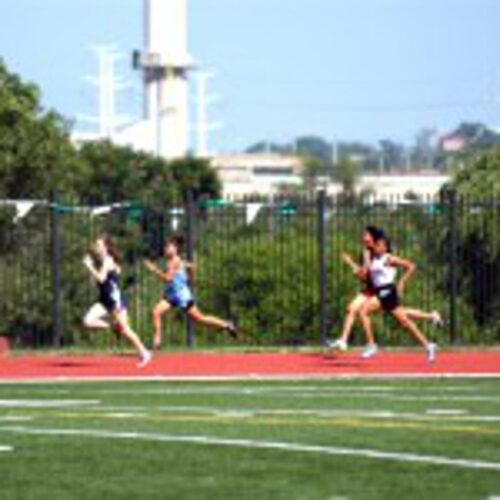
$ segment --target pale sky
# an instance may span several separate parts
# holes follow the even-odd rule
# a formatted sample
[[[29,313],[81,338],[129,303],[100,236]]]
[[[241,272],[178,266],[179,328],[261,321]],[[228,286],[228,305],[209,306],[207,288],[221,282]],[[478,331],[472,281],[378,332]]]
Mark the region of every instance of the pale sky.
[[[234,152],[262,139],[285,142],[304,134],[317,134],[329,139],[375,142],[387,136],[410,145],[418,128],[433,126],[444,132],[464,120],[481,120],[493,126],[500,126],[500,0],[189,0],[189,48],[197,63],[217,73],[210,89],[221,98],[209,110],[210,118],[225,122],[225,127],[210,137],[211,149]],[[0,5],[0,53],[10,68],[41,86],[45,104],[74,119],[79,113],[95,114],[97,110],[97,92],[84,78],[97,72],[97,60],[89,46],[98,43],[115,43],[127,56],[118,67],[120,76],[134,84],[119,98],[120,111],[133,117],[139,116],[142,99],[140,77],[130,69],[130,52],[142,43],[142,0],[1,0]]]

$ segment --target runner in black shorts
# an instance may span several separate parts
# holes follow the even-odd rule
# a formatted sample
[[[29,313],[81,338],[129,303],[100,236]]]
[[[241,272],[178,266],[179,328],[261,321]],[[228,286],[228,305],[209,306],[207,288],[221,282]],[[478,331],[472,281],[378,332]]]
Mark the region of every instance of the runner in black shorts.
[[[371,263],[368,270],[372,283],[375,289],[376,300],[363,305],[360,312],[360,319],[368,339],[373,337],[372,325],[369,316],[373,313],[382,310],[392,315],[401,326],[406,330],[426,349],[428,362],[433,362],[435,358],[436,344],[429,342],[424,335],[410,318],[417,319],[428,319],[439,325],[442,321],[441,317],[437,311],[430,313],[404,307],[400,302],[400,298],[408,281],[415,271],[415,264],[390,253],[390,244],[384,235],[375,241]],[[402,268],[405,272],[396,284],[397,268]],[[370,357],[378,351],[375,343],[371,352],[364,357]]]

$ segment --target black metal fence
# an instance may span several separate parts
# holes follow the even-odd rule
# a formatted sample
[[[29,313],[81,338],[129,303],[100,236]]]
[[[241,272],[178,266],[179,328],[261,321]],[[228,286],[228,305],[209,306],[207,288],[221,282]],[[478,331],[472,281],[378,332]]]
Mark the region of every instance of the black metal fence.
[[[171,234],[184,233],[187,241],[186,256],[196,262],[196,277],[193,284],[200,309],[234,320],[241,329],[245,345],[314,345],[339,334],[347,303],[357,292],[359,285],[340,259],[341,251],[359,254],[361,233],[367,224],[381,225],[392,238],[397,253],[416,262],[418,270],[405,295],[405,303],[423,309],[440,310],[446,320],[444,330],[434,331],[424,324],[425,331],[442,343],[492,343],[500,341],[500,200],[462,200],[451,193],[438,199],[411,201],[399,196],[389,200],[332,198],[320,191],[315,198],[281,197],[238,200],[195,200],[189,194],[183,202],[167,207],[140,202],[126,202],[100,207],[71,204],[56,198],[45,201],[0,201],[0,274],[2,298],[0,302],[0,335],[8,336],[14,346],[25,348],[43,346],[103,346],[114,342],[113,337],[85,332],[81,326],[81,318],[95,298],[95,287],[80,263],[93,238],[104,232],[112,234],[124,255],[124,284],[134,327],[148,342],[151,332],[150,310],[162,295],[162,284],[143,267],[144,258],[160,258],[163,241]],[[165,344],[173,346],[222,346],[230,341],[223,335],[193,326],[179,313],[174,313],[164,324]],[[409,341],[387,318],[380,316],[376,325],[377,336],[383,344],[401,344]],[[357,326],[355,338],[361,342],[362,336]]]

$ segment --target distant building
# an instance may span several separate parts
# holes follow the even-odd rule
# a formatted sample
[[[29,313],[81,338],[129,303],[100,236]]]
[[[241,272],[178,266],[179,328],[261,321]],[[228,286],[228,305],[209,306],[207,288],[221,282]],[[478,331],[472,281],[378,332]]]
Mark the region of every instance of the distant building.
[[[442,137],[439,142],[440,150],[446,153],[459,153],[470,147],[483,148],[490,148],[500,143],[500,134],[493,129],[481,123],[463,123],[454,131]]]
[[[299,158],[292,156],[284,156],[271,153],[269,154],[246,154],[220,155],[212,158],[211,163],[218,174],[223,184],[223,193],[225,197],[239,197],[252,194],[269,195],[275,194],[285,185],[300,186],[302,182],[301,174],[303,166]]]
[[[466,148],[468,143],[465,137],[457,133],[452,133],[441,138],[440,143],[440,147],[443,152],[450,153],[454,153],[462,151]]]
[[[365,192],[371,195],[376,199],[382,201],[390,201],[409,197],[423,200],[436,196],[444,185],[450,181],[450,177],[431,171],[424,171],[405,174],[365,175],[360,177],[356,185],[356,191],[359,193]],[[329,186],[328,191],[331,194],[337,194],[341,192],[341,185],[334,183]]]

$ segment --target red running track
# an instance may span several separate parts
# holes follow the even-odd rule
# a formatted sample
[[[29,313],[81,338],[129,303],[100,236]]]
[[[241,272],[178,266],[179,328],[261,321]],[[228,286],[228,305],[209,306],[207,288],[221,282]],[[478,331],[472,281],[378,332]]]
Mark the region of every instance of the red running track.
[[[39,355],[7,355],[0,360],[0,381],[17,380],[80,379],[163,378],[167,379],[228,378],[295,378],[405,376],[437,377],[442,376],[500,376],[500,351],[471,351],[439,352],[436,363],[428,365],[423,352],[383,352],[369,360],[362,360],[358,353],[282,353],[222,354],[192,353],[157,355],[147,367],[140,369],[136,366],[137,361],[134,357],[121,355],[87,355],[83,356]]]

